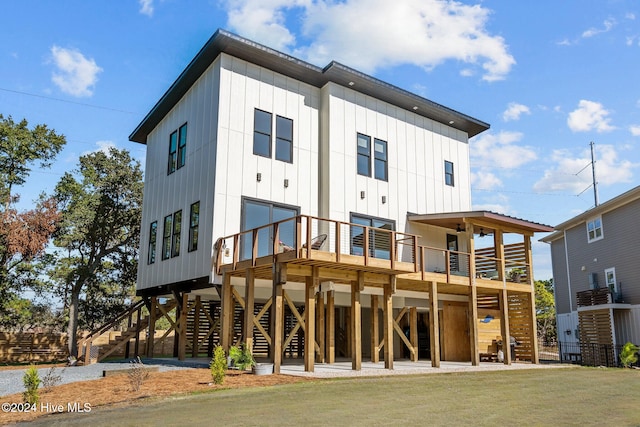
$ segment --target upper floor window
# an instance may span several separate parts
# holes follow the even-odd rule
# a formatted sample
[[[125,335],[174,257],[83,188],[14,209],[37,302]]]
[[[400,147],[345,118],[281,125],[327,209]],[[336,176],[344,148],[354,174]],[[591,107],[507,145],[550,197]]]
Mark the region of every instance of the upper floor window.
[[[162,259],[165,260],[179,255],[180,249],[180,237],[181,229],[182,211],[180,210],[171,215],[167,215],[164,219],[162,251]]]
[[[601,217],[597,217],[587,221],[587,225],[588,241],[589,243],[595,241],[599,240],[603,238],[602,221]]]
[[[454,176],[454,165],[453,163],[449,161],[445,161],[444,164],[445,180],[445,184],[449,186],[453,186],[455,185]]]
[[[174,213],[173,218],[173,227],[171,249],[171,257],[175,257],[179,255],[180,252],[181,232],[182,212],[181,210]]]
[[[276,116],[276,147],[275,156],[276,160],[292,163],[293,161],[293,120],[280,116]]]
[[[374,139],[374,172],[375,178],[380,180],[387,181],[388,179],[388,166],[387,145],[386,141],[378,139]]]
[[[168,175],[174,172],[185,165],[186,155],[187,131],[187,125],[186,123],[177,130],[170,134],[168,165]]]
[[[199,201],[192,204],[190,208],[189,238],[188,247],[189,252],[197,250],[198,241],[199,219]]]
[[[270,158],[271,156],[271,145],[272,123],[272,115],[269,113],[261,110],[255,109],[254,116],[254,131],[253,154]]]
[[[370,153],[371,149],[371,139],[369,136],[358,133],[357,136],[357,173],[361,175],[371,177],[371,163],[370,159],[371,157]]]
[[[170,259],[171,255],[171,241],[172,223],[173,215],[168,215],[164,218],[163,231],[162,256],[162,260]]]
[[[149,240],[148,251],[148,264],[153,264],[155,261],[156,253],[157,231],[157,221],[153,221],[150,226]]]

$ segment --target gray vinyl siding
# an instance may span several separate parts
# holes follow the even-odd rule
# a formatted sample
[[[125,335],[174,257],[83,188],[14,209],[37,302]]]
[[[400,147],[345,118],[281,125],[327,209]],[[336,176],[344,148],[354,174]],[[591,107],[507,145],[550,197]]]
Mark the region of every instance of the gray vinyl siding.
[[[564,240],[562,237],[561,239],[555,240],[551,245],[551,252],[553,273],[556,305],[556,310],[558,314],[567,313],[571,312],[570,302],[572,299],[569,294],[569,286],[567,273]]]

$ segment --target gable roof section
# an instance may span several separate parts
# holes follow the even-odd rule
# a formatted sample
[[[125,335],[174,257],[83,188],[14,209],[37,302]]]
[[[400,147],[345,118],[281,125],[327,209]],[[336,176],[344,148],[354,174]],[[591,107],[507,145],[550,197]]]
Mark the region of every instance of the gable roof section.
[[[230,55],[314,86],[320,88],[330,81],[346,87],[350,87],[359,92],[376,98],[467,133],[470,138],[488,129],[491,125],[471,117],[355,70],[333,61],[323,69],[296,58],[220,29],[212,36],[128,138],[132,141],[146,144],[148,135],[179,101],[219,55],[224,52]]]
[[[563,236],[565,230],[569,229],[584,223],[591,218],[596,217],[632,202],[640,199],[640,186],[637,186],[618,196],[617,196],[610,200],[580,214],[554,227],[555,232],[539,240],[548,243],[549,243]]]

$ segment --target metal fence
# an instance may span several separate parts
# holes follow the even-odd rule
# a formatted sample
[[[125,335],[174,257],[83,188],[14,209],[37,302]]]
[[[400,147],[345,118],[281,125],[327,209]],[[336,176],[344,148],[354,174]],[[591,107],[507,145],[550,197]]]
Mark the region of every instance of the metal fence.
[[[622,350],[623,345],[617,345],[590,343],[558,342],[549,343],[547,342],[539,342],[539,357],[541,361],[550,362],[578,364],[584,366],[598,366],[617,367],[621,366],[620,360],[619,356]],[[640,367],[640,356],[637,361],[633,366]]]

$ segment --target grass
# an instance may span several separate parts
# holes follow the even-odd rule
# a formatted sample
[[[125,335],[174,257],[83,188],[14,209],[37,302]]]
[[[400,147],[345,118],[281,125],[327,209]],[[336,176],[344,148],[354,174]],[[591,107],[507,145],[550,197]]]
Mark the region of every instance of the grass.
[[[640,407],[637,399],[640,392],[640,370],[591,368],[565,369],[528,370],[332,380],[264,388],[225,390],[185,397],[157,400],[129,407],[93,411],[89,414],[71,414],[45,419],[48,426],[53,421],[66,425],[187,425],[396,425],[400,423],[410,423],[417,425],[640,425]]]

